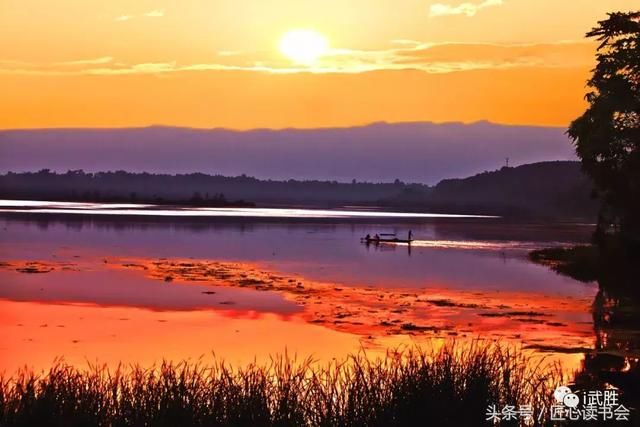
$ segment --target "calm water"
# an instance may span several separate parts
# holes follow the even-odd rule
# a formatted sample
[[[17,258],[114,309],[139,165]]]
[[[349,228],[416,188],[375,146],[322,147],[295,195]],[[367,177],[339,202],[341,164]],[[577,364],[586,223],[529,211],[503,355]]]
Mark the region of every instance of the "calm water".
[[[163,359],[195,358],[212,352],[232,361],[247,361],[287,350],[323,359],[337,357],[364,347],[376,352],[401,344],[419,344],[452,337],[506,339],[534,349],[553,337],[554,342],[569,349],[588,347],[593,343],[590,306],[597,289],[595,285],[577,282],[528,261],[527,254],[532,249],[587,241],[592,227],[585,225],[543,225],[509,224],[497,218],[357,211],[261,210],[150,210],[146,206],[60,205],[21,204],[4,202],[4,208],[14,211],[0,216],[0,329],[4,338],[0,346],[0,370],[12,370],[24,364],[46,368],[57,355],[79,365],[88,361],[149,363]],[[359,239],[366,234],[396,233],[403,239],[411,229],[416,240],[411,246],[404,244],[364,245]],[[582,356],[577,352],[559,352],[558,357],[575,366]]]

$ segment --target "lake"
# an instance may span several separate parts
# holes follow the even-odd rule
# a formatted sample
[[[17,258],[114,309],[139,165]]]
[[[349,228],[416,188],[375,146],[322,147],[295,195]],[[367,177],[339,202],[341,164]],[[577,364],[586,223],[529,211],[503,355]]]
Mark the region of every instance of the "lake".
[[[492,217],[384,212],[353,207],[343,210],[159,208],[143,205],[117,205],[0,201],[0,328],[3,338],[0,348],[0,371],[12,372],[23,365],[45,370],[58,357],[73,365],[135,363],[146,365],[165,359],[178,360],[217,356],[233,363],[246,363],[286,352],[325,361],[362,350],[374,355],[405,345],[432,347],[450,341],[493,340],[518,346],[562,362],[568,369],[577,369],[595,340],[591,305],[598,290],[596,283],[578,282],[528,261],[529,250],[587,242],[593,227],[587,224],[523,224]],[[412,244],[364,244],[360,239],[367,234],[395,234],[403,240],[411,229],[415,240]]]

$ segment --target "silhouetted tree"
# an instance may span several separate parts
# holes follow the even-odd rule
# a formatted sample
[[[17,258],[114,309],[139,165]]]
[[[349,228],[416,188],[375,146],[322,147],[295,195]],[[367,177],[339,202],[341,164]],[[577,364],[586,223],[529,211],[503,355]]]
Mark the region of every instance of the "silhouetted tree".
[[[571,124],[568,133],[573,140],[585,172],[592,177],[599,195],[603,203],[598,228],[600,233],[610,225],[619,226],[622,236],[640,242],[640,12],[618,13],[609,13],[608,19],[599,22],[586,36],[596,38],[600,42],[597,55],[597,65],[588,84],[590,91],[585,97],[589,105],[585,113]]]

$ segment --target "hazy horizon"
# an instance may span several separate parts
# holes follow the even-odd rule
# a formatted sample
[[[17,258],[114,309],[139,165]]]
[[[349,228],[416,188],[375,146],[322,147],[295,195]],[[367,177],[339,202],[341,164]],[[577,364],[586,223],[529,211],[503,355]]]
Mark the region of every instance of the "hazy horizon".
[[[538,128],[567,129],[569,126],[555,125],[544,125],[533,123],[506,123],[494,121],[487,119],[479,119],[470,121],[452,120],[439,121],[433,120],[405,120],[393,121],[381,120],[358,123],[351,125],[287,126],[283,127],[273,126],[274,127],[266,126],[245,128],[225,126],[196,126],[176,125],[168,123],[152,123],[127,126],[123,125],[105,126],[77,125],[66,125],[42,127],[16,127],[0,128],[0,132],[23,131],[45,131],[52,130],[56,131],[65,130],[92,130],[101,131],[135,129],[164,128],[209,131],[213,131],[217,130],[238,132],[269,131],[302,130],[323,130],[364,128],[379,125],[405,125],[418,124],[441,125],[468,125],[485,124],[496,125],[506,127],[523,127]]]
[[[42,169],[61,171],[82,169],[88,172],[115,170],[169,174],[197,172],[230,176],[249,175],[261,179],[285,179],[388,182],[396,179],[433,185],[442,179],[463,177],[504,166],[507,156],[512,166],[543,161],[576,160],[574,150],[562,128],[553,127],[501,125],[482,121],[469,124],[455,122],[438,124],[431,122],[377,123],[361,126],[308,129],[269,129],[237,130],[216,128],[204,129],[163,126],[127,128],[78,128],[11,130],[0,131],[0,172],[36,171]]]

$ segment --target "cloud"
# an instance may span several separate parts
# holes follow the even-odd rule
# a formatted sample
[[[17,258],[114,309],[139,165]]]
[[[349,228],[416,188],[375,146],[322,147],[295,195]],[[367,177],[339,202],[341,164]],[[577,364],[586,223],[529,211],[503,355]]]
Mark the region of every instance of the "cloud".
[[[67,66],[90,65],[95,65],[106,64],[112,62],[113,58],[109,56],[96,58],[88,59],[84,59],[69,61],[59,62],[54,65]]]
[[[144,14],[144,16],[149,17],[162,17],[165,15],[165,11],[162,9],[157,9],[148,12]]]
[[[141,16],[155,18],[164,17],[165,15],[165,10],[163,9],[156,9],[145,13],[139,16]],[[131,20],[135,18],[135,15],[122,15],[115,18],[115,21],[120,22],[125,22]]]
[[[221,50],[223,51],[219,51],[216,53],[220,56],[237,56],[243,53],[239,51],[227,50]]]
[[[412,46],[420,45],[424,43],[415,40],[405,39],[395,39],[390,41],[393,44],[407,46],[407,45]]]
[[[441,3],[437,3],[430,6],[429,15],[431,17],[435,17],[457,15],[465,15],[472,18],[479,10],[493,6],[499,6],[503,4],[503,0],[485,0],[479,3],[466,2],[457,6],[453,6]]]
[[[248,54],[244,52],[226,51],[218,52],[218,60],[214,62],[184,64],[174,61],[128,64],[117,61],[107,56],[99,58],[50,63],[31,63],[20,61],[0,60],[0,74],[45,75],[119,75],[146,74],[165,75],[169,73],[195,71],[240,71],[273,73],[280,74],[305,72],[310,73],[341,73],[348,74],[388,70],[416,70],[434,74],[476,70],[499,70],[517,68],[570,68],[589,69],[593,67],[595,43],[583,41],[568,41],[538,44],[447,43],[431,44],[413,41],[396,43],[387,49],[371,50],[333,49],[311,67],[292,66],[285,58],[275,58],[269,52]]]

